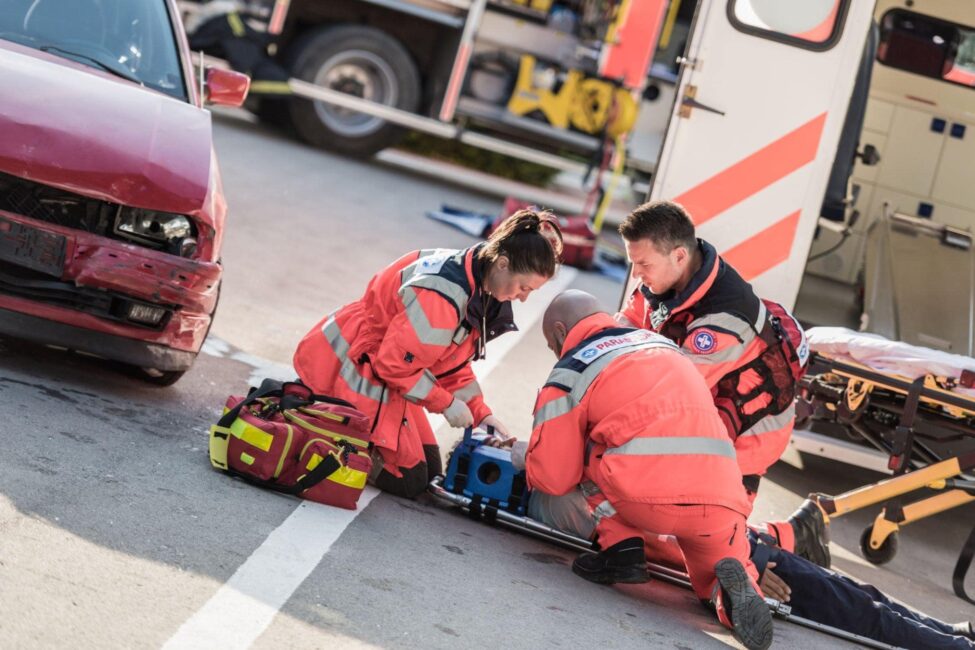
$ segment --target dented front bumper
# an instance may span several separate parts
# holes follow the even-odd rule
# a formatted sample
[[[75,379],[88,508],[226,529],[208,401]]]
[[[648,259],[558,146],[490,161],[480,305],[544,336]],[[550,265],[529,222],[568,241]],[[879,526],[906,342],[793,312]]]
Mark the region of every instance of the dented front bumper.
[[[216,303],[222,269],[218,263],[184,258],[97,235],[0,211],[0,310],[25,314],[81,330],[77,345],[68,345],[64,328],[58,328],[56,340],[47,340],[36,332],[19,330],[27,325],[19,318],[0,318],[0,331],[9,335],[54,343],[133,363],[133,354],[112,355],[112,346],[102,340],[96,350],[85,344],[84,331],[95,331],[117,339],[185,352],[195,356],[205,338]],[[132,344],[119,341],[119,348],[130,348]]]

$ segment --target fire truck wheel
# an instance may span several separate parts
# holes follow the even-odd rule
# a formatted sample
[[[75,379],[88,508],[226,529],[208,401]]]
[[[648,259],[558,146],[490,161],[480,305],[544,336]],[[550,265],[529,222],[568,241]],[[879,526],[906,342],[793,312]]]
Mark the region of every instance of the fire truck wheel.
[[[417,111],[420,97],[420,76],[411,55],[397,39],[378,29],[354,24],[328,27],[310,32],[297,41],[289,54],[290,70],[294,76],[306,81],[407,111]],[[356,156],[369,156],[395,143],[403,133],[403,129],[376,117],[322,102],[315,102],[296,98],[290,105],[291,120],[299,136],[314,145]]]

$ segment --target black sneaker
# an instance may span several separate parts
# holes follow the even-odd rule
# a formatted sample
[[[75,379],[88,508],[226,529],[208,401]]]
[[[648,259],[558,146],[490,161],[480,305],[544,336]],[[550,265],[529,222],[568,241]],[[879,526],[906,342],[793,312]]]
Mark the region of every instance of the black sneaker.
[[[773,628],[772,615],[764,599],[754,588],[742,564],[735,558],[724,558],[715,564],[715,573],[723,593],[724,609],[731,623],[734,636],[749,650],[766,650],[771,644],[773,636]]]
[[[829,529],[824,519],[822,511],[816,502],[811,499],[806,499],[800,507],[789,517],[788,522],[794,531],[795,545],[794,553],[824,568],[829,568],[831,564],[831,558],[828,544],[829,540]]]
[[[619,583],[628,584],[636,584],[648,582],[650,578],[646,565],[643,538],[633,537],[622,541],[598,553],[585,553],[576,558],[572,565],[572,569],[575,574],[591,582],[608,585]]]

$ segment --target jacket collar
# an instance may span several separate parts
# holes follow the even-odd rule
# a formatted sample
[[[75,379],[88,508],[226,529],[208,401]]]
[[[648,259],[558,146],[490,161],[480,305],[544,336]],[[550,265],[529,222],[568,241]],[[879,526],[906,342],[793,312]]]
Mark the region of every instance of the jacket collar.
[[[698,302],[710,289],[714,283],[722,262],[715,249],[710,243],[698,238],[698,247],[702,257],[702,264],[699,270],[694,274],[686,287],[680,292],[671,291],[661,294],[653,294],[649,288],[641,284],[640,290],[650,307],[650,314],[651,326],[657,330],[673,313],[686,309]]]
[[[471,292],[466,311],[465,319],[472,328],[480,332],[484,341],[489,341],[507,332],[514,331],[518,329],[514,322],[513,311],[510,301],[500,302],[494,299],[483,290],[483,272],[477,258],[477,254],[482,247],[483,243],[469,248],[465,255],[465,267]]]
[[[567,353],[573,350],[581,343],[585,340],[603,330],[619,327],[618,323],[608,314],[604,312],[600,312],[589,316],[581,320],[569,330],[562,347],[560,358],[564,358]]]

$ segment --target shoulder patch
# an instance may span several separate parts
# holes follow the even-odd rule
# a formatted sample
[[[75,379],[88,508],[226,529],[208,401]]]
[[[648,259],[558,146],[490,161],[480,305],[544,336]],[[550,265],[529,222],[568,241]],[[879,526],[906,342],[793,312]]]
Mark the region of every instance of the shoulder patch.
[[[715,350],[717,343],[717,337],[714,332],[705,328],[701,328],[693,331],[691,334],[691,346],[694,352],[700,354],[709,354]]]
[[[445,263],[456,252],[454,251],[440,249],[432,254],[421,258],[416,261],[416,274],[434,274],[439,272]]]
[[[620,336],[600,338],[590,343],[572,355],[573,358],[588,365],[603,355],[617,349],[638,346],[644,346],[659,345],[674,348],[673,342],[655,333],[645,330],[639,329]]]

